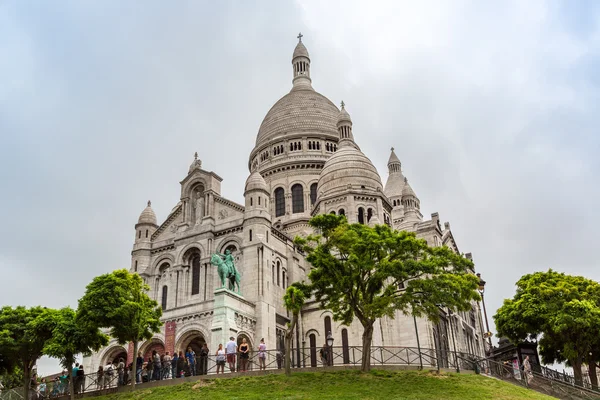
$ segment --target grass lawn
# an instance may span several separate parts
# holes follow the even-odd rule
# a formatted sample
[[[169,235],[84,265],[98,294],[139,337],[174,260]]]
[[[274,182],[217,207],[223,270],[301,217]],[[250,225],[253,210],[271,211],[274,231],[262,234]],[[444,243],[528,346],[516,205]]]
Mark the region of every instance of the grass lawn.
[[[255,377],[243,377],[227,379],[213,379],[170,386],[147,388],[141,387],[134,392],[119,393],[105,396],[101,400],[181,400],[205,398],[218,400],[255,399],[409,399],[413,400],[452,399],[470,400],[491,399],[505,400],[512,399],[552,399],[552,398],[511,384],[477,375],[446,373],[439,375],[433,372],[404,371],[392,372],[375,370],[368,374],[361,374],[357,371],[322,372],[296,372],[289,379],[283,375],[277,374]]]

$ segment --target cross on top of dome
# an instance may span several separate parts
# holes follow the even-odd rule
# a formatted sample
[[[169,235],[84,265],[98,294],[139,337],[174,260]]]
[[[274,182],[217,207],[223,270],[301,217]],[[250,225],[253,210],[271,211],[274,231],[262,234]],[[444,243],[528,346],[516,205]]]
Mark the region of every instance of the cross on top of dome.
[[[302,37],[304,36],[300,33],[302,32],[300,32],[297,37],[299,40],[299,42],[302,42]]]
[[[345,105],[344,101],[342,99],[341,104],[341,108],[344,109]]]

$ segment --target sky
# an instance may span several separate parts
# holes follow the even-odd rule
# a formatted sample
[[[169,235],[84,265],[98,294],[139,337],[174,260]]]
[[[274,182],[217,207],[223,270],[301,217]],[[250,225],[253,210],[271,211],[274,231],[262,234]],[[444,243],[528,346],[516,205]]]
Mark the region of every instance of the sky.
[[[42,2],[4,0],[0,2],[0,239],[0,305],[75,306],[94,276],[129,266],[137,219],[149,199],[161,222],[178,201],[180,185],[197,150],[204,167],[223,177],[222,195],[242,204],[249,157],[261,122],[270,107],[291,88],[291,57],[300,31],[310,54],[313,87],[338,105],[343,100],[353,120],[353,136],[386,181],[390,147],[394,147],[426,217],[438,211],[442,222],[449,221],[460,252],[470,252],[486,284],[485,300],[490,319],[505,298],[514,296],[514,283],[525,273],[553,269],[600,280],[595,232],[600,223],[600,111],[600,2],[592,1],[359,1],[119,1],[68,1]],[[39,371],[54,372],[57,367],[51,360],[42,360]]]

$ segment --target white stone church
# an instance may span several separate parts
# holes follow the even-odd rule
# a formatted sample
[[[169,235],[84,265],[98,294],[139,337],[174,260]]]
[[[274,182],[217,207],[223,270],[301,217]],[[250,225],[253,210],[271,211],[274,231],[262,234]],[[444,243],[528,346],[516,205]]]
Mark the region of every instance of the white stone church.
[[[370,159],[362,152],[358,144],[367,134],[354,131],[350,116],[342,102],[341,109],[313,88],[311,77],[311,58],[300,37],[292,57],[293,77],[291,90],[275,103],[267,113],[260,127],[248,160],[249,174],[244,189],[245,204],[239,204],[221,196],[221,179],[217,173],[203,169],[197,154],[182,181],[180,199],[165,220],[159,223],[149,201],[136,224],[130,271],[138,273],[151,288],[150,294],[163,308],[163,330],[149,341],[139,344],[145,360],[153,349],[172,352],[192,347],[197,352],[205,341],[213,355],[220,342],[225,344],[231,336],[247,339],[254,350],[263,337],[269,349],[283,349],[283,332],[289,317],[282,300],[286,287],[296,281],[306,281],[311,267],[293,244],[293,237],[310,233],[309,219],[316,214],[333,213],[345,215],[350,223],[387,224],[398,230],[414,231],[432,246],[445,245],[459,252],[448,222],[441,224],[438,213],[425,220],[420,211],[420,200],[403,174],[400,161],[392,148],[388,163],[388,177],[385,185]],[[440,308],[441,322],[435,325],[424,319],[416,319],[398,313],[395,318],[384,318],[376,322],[373,346],[417,347],[417,335],[421,347],[442,351],[455,350],[484,355],[484,330],[478,304],[474,302],[472,311],[454,314]],[[349,326],[340,325],[333,321],[331,312],[321,309],[312,301],[303,310],[293,345],[294,364],[317,365],[318,351],[330,331],[346,362],[351,346],[361,346],[362,327],[358,321]],[[241,273],[241,295],[222,289],[216,267],[209,263],[212,253],[224,253],[228,248],[234,256],[236,269]],[[92,372],[100,365],[127,355],[132,359],[132,344],[128,349],[112,341],[108,347],[84,360],[86,370]]]

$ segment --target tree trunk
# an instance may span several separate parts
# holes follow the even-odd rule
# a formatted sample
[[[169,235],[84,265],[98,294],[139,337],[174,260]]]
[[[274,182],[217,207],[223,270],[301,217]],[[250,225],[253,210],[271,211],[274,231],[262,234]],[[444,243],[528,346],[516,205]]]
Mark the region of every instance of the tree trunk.
[[[29,361],[22,362],[24,367],[23,370],[24,394],[24,400],[29,400],[30,376],[31,371],[31,367]]]
[[[574,374],[575,384],[580,386],[583,384],[582,367],[582,360],[579,358],[570,361]]]
[[[291,374],[291,344],[293,339],[293,335],[294,329],[297,323],[298,317],[298,313],[293,313],[292,320],[285,333],[285,357],[284,361],[285,369],[285,374],[290,377]]]
[[[588,367],[588,372],[590,380],[592,387],[593,390],[598,390],[598,383],[597,368],[595,362],[591,361],[593,362],[589,362]]]
[[[74,391],[77,377],[73,377],[73,360],[67,360],[67,365],[69,388],[69,393],[71,400],[75,400],[75,393]]]
[[[138,345],[138,341],[134,339],[133,354],[132,366],[131,381],[131,390],[132,392],[135,388],[136,383],[137,379],[137,361]]]
[[[370,372],[371,347],[373,332],[374,328],[373,327],[374,322],[368,322],[363,324],[364,329],[362,337],[363,344],[362,349],[362,353],[361,372]]]

